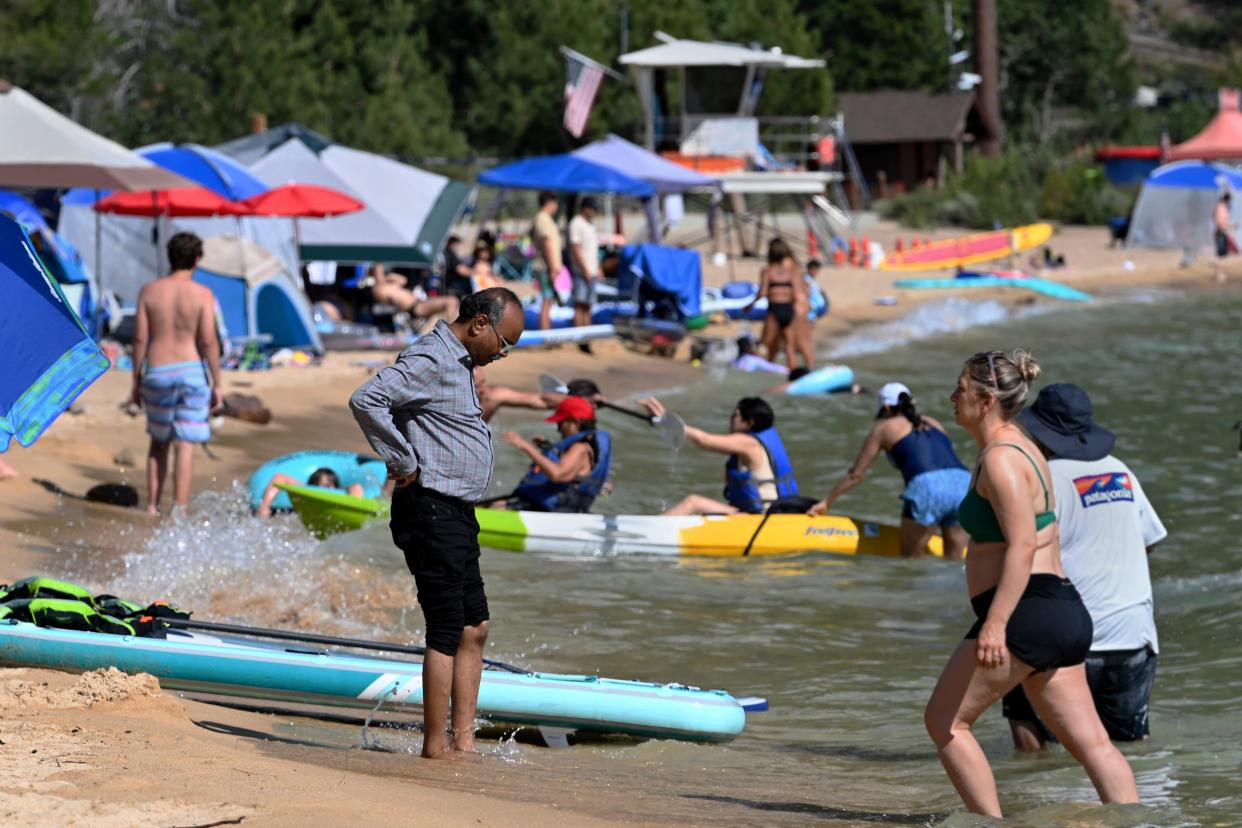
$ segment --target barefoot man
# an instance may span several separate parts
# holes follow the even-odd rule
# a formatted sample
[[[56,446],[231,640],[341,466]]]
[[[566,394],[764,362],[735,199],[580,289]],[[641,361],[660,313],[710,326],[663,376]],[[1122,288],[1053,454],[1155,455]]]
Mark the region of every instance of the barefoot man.
[[[426,627],[426,649],[422,672],[425,758],[449,758],[474,750],[474,721],[482,667],[482,653],[491,624],[479,566],[478,524],[473,510],[489,487],[493,470],[493,448],[471,371],[505,356],[524,332],[524,317],[519,298],[506,288],[491,288],[466,296],[453,323],[442,321],[356,391],[349,405],[366,438],[386,464],[396,485],[392,501],[390,526],[394,542],[402,551],[415,580]],[[446,733],[451,699],[451,733]]]
[[[139,295],[133,342],[134,375],[131,402],[146,407],[150,440],[147,469],[149,491],[148,512],[157,516],[167,473],[170,444],[176,440],[174,483],[174,507],[183,511],[189,502],[194,446],[210,439],[209,411],[221,407],[222,399],[218,341],[216,332],[213,295],[209,289],[192,281],[193,269],[202,256],[202,241],[192,233],[178,233],[169,240],[167,247],[172,273],[144,286]]]

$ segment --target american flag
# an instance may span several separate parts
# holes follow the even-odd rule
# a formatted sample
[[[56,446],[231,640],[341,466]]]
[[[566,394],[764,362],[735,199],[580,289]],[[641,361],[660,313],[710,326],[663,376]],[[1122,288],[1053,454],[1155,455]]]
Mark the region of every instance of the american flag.
[[[565,88],[565,109],[563,122],[566,129],[576,138],[580,138],[585,130],[592,106],[604,73],[601,65],[567,53],[566,58],[567,80]]]

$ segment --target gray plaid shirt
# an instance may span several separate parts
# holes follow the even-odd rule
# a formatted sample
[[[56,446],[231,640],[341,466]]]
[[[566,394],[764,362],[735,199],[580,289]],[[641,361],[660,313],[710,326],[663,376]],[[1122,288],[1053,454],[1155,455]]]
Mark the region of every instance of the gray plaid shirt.
[[[370,444],[393,473],[407,476],[420,472],[418,485],[474,504],[481,500],[489,487],[493,470],[493,450],[490,436],[475,389],[470,356],[445,321],[439,321],[433,330],[401,353],[392,366],[385,367],[353,393],[349,406]]]

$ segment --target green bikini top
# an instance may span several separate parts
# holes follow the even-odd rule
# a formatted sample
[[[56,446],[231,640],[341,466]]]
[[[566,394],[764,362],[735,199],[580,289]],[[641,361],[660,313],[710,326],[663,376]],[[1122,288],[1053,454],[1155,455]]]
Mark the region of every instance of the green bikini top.
[[[958,508],[958,518],[961,526],[970,536],[973,541],[985,543],[1004,542],[1006,539],[991,503],[978,493],[973,479],[972,484]],[[1056,522],[1057,518],[1055,512],[1049,509],[1049,490],[1036,462],[1021,446],[1006,443],[1001,445],[1015,448],[1029,460],[1034,468],[1043,488],[1045,497],[1045,511],[1036,515],[1035,522],[1036,532]]]

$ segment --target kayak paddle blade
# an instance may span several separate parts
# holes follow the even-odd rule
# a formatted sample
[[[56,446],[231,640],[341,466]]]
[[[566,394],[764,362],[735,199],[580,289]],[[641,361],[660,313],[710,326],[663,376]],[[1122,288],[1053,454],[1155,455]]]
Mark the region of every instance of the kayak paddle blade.
[[[557,393],[564,394],[568,392],[567,386],[558,378],[548,373],[541,373],[538,379],[540,393]]]
[[[660,433],[661,437],[675,452],[680,451],[686,440],[686,426],[684,420],[678,415],[671,413],[667,413],[655,424]]]

